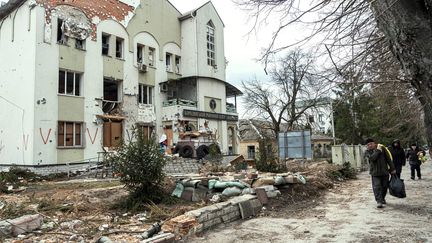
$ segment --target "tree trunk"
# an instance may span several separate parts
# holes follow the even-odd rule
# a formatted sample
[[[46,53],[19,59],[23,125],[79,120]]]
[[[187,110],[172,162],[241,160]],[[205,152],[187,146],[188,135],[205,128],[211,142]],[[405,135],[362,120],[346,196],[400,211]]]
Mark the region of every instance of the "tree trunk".
[[[427,134],[426,135],[429,145],[432,145],[432,40],[432,0],[380,0],[374,1],[370,0],[371,4],[379,29],[383,32],[390,46],[391,51],[399,61],[403,69],[411,80],[411,83],[414,88],[423,107],[425,115],[424,118]]]

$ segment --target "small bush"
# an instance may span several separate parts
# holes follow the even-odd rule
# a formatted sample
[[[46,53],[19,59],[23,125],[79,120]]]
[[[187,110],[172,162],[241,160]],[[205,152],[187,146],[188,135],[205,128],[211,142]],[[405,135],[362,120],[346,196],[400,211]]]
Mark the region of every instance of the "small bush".
[[[328,177],[329,177],[334,180],[353,179],[355,179],[357,176],[357,171],[353,168],[351,167],[350,163],[346,162],[348,163],[344,163],[341,168],[337,170],[333,170],[328,172]]]
[[[158,144],[152,139],[149,140],[144,138],[140,132],[134,132],[134,140],[127,143],[123,143],[118,149],[115,154],[110,157],[108,162],[113,165],[113,168],[116,173],[120,174],[120,180],[130,192],[129,197],[124,203],[124,207],[129,208],[134,208],[138,209],[142,203],[157,202],[161,201],[164,196],[163,184],[164,178],[163,168],[165,164],[165,159],[161,153],[160,153]]]

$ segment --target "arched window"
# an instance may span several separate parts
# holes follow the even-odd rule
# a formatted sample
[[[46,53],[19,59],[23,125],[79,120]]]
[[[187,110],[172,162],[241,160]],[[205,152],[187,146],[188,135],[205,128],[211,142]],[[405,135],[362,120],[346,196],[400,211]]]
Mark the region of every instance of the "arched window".
[[[207,24],[207,59],[208,65],[213,66],[217,65],[216,64],[215,59],[215,28],[213,23],[211,22],[213,21],[209,21]]]

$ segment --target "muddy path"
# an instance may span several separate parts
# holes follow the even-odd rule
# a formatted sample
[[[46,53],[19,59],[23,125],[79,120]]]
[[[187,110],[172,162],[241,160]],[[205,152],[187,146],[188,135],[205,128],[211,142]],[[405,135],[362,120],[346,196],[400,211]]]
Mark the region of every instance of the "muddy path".
[[[221,226],[191,240],[191,242],[287,242],[291,241],[298,242],[432,242],[432,161],[430,161],[422,166],[423,180],[409,180],[409,166],[403,168],[402,178],[406,179],[407,198],[400,199],[387,195],[387,206],[382,209],[378,209],[374,200],[371,187],[371,179],[367,172],[359,174],[358,179],[337,185],[323,196],[319,198],[317,203],[311,204],[310,208],[302,208],[302,212],[294,213],[291,217],[281,211],[281,217],[260,217],[244,221],[238,221],[231,224]]]

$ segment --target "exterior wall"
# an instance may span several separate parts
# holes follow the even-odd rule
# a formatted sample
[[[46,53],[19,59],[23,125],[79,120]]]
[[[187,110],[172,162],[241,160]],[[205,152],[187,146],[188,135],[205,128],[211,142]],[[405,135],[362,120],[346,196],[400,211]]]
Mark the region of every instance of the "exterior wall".
[[[158,42],[158,46],[165,46],[168,42],[173,42],[180,46],[180,40],[181,34],[180,23],[178,19],[181,15],[167,0],[142,0],[141,3],[135,11],[135,15],[130,21],[127,28],[129,35],[133,37],[134,36],[141,32],[146,32],[151,33]],[[159,57],[161,61],[164,56],[161,49],[159,49]],[[130,41],[130,45],[134,44]],[[132,50],[132,46],[128,47]]]
[[[222,80],[225,80],[225,70],[226,66],[225,62],[224,45],[224,26],[212,4],[209,2],[196,11],[196,16],[183,20],[182,25],[182,55],[186,61],[183,70],[183,76],[190,76],[194,75],[210,77]],[[207,63],[207,23],[211,20],[215,27],[216,67],[209,66]]]
[[[249,160],[248,155],[248,146],[255,146],[255,153],[256,155],[259,150],[259,142],[257,141],[240,141],[239,151],[240,155],[244,155],[242,156],[247,160]]]
[[[168,99],[167,93],[160,90],[160,84],[170,79],[179,79],[186,71],[191,76],[206,76],[225,81],[225,62],[223,42],[223,26],[212,4],[206,4],[197,11],[198,18],[179,21],[180,14],[168,1],[152,0],[142,0],[140,6],[138,1],[130,0],[126,3],[136,7],[135,14],[118,22],[111,19],[94,17],[88,20],[93,26],[95,31],[85,41],[85,50],[75,49],[75,39],[69,38],[65,44],[57,44],[57,17],[55,12],[48,13],[42,3],[33,7],[31,13],[27,3],[19,8],[14,18],[7,18],[0,22],[0,56],[19,56],[14,59],[0,58],[0,111],[6,111],[9,119],[0,120],[0,164],[14,163],[26,165],[44,166],[55,164],[77,163],[82,161],[97,160],[98,153],[103,151],[103,120],[96,116],[105,114],[102,110],[104,94],[104,77],[121,80],[121,115],[127,118],[123,122],[123,138],[128,139],[129,130],[137,123],[154,124],[159,137],[163,132],[162,126],[165,121],[174,125],[179,107],[163,107],[162,103]],[[198,78],[195,89],[188,89],[185,94],[196,98],[199,107],[182,107],[204,111],[210,111],[208,104],[210,97],[217,100],[217,112],[226,113],[226,103],[225,86],[223,82],[209,78]],[[58,121],[82,122],[82,146],[78,148],[58,148]],[[80,96],[70,96],[58,93],[59,69],[81,73]],[[217,69],[207,65],[206,42],[206,25],[211,18],[216,30]],[[154,48],[154,67],[147,67],[147,72],[139,72],[136,54],[138,43],[144,45],[146,53],[149,47]],[[218,131],[222,152],[228,153],[228,127],[226,121],[210,121],[210,127]],[[139,84],[153,86],[153,105],[138,105],[137,100]],[[165,64],[165,52],[181,57],[181,73],[167,72]],[[109,57],[101,54],[102,33],[111,34]],[[122,58],[115,58],[115,36],[124,39]],[[190,119],[203,126],[205,119]],[[162,116],[164,108],[169,112],[170,117]],[[84,18],[88,16],[88,9],[82,9]],[[110,2],[107,8],[114,6],[116,2]],[[174,68],[175,62],[174,56],[171,62]]]
[[[35,95],[35,55],[36,31],[38,27],[39,10],[35,9],[29,9],[28,1],[4,19],[0,21],[0,112],[1,116],[0,123],[0,164],[27,164],[31,163],[33,159],[34,143],[36,133],[34,127],[34,108],[36,100]]]

